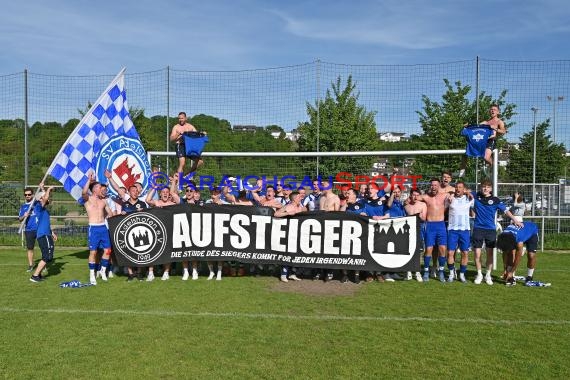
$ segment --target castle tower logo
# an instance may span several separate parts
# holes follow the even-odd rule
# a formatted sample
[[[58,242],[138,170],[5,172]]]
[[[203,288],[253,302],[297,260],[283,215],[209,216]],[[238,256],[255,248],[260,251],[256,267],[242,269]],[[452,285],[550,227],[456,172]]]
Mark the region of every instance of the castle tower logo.
[[[120,251],[127,259],[136,264],[143,265],[152,264],[156,259],[160,257],[164,250],[167,242],[166,227],[159,218],[147,212],[136,212],[126,216],[119,224],[115,230],[114,237],[114,248]]]
[[[399,268],[407,264],[412,258],[416,250],[416,217],[406,217],[386,220],[369,220],[368,243],[368,247],[372,258],[380,265],[386,268]]]
[[[96,171],[98,181],[104,183],[109,182],[105,176],[105,169],[111,172],[113,180],[120,186],[127,188],[137,182],[141,183],[143,187],[143,195],[148,190],[151,173],[151,168],[145,150],[138,140],[123,136],[118,136],[107,141],[102,147],[96,161]],[[109,186],[109,191],[116,195],[115,190]]]

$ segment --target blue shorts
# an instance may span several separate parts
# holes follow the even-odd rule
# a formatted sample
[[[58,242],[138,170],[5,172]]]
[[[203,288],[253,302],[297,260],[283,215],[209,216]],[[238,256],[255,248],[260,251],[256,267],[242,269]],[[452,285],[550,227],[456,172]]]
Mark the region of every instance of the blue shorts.
[[[459,247],[462,252],[470,250],[470,230],[448,230],[448,243],[447,247],[449,251],[454,251]]]
[[[89,225],[88,230],[88,242],[89,250],[93,251],[99,248],[107,249],[111,249],[111,245],[108,228],[104,225]]]
[[[54,244],[53,237],[50,235],[44,235],[36,239],[37,240],[42,254],[42,260],[47,263],[51,262],[53,260],[54,250]]]
[[[426,248],[429,247],[434,247],[435,245],[442,246],[447,246],[447,231],[446,226],[444,221],[440,221],[434,222],[427,221],[426,223],[425,244]]]

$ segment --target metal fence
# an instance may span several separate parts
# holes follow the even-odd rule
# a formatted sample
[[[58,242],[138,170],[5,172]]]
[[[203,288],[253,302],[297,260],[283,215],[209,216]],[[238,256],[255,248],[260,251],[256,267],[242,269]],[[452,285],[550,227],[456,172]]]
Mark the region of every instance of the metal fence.
[[[203,114],[225,120],[233,127],[241,125],[262,127],[276,125],[289,132],[308,120],[307,105],[324,98],[337,78],[345,80],[351,75],[355,83],[359,103],[374,113],[378,133],[404,133],[404,138],[422,133],[418,115],[423,109],[422,95],[440,103],[446,90],[444,79],[452,83],[460,82],[471,87],[466,99],[473,102],[482,92],[498,99],[503,90],[507,90],[506,101],[516,105],[515,114],[510,120],[511,124],[506,140],[516,145],[524,134],[532,131],[535,124],[548,120],[550,138],[555,142],[570,146],[568,93],[570,89],[570,61],[502,61],[477,58],[468,60],[435,64],[399,65],[347,65],[318,61],[294,66],[236,71],[197,71],[166,68],[144,73],[126,73],[128,105],[156,122],[149,128],[158,129],[163,136],[161,150],[172,151],[168,137],[178,111],[185,111],[189,116]],[[2,132],[0,148],[0,181],[6,192],[0,205],[0,222],[14,217],[14,203],[20,203],[23,185],[28,184],[36,185],[53,159],[50,148],[57,144],[54,136],[41,132],[49,126],[75,124],[91,102],[95,100],[114,75],[61,76],[24,71],[0,76],[0,128]],[[531,185],[533,163],[529,162],[521,169],[529,179],[527,183],[499,185],[499,196],[506,197],[518,188],[527,199],[536,198],[535,216],[569,216],[570,192],[566,185],[566,172],[560,175],[559,183]],[[53,213],[57,216],[74,215],[83,211],[70,199],[59,193],[54,206],[66,214]],[[240,141],[245,144],[249,138],[247,132],[234,132],[244,134]],[[7,177],[7,167],[19,169]],[[558,223],[564,233],[564,223]],[[442,169],[449,163],[444,160]]]

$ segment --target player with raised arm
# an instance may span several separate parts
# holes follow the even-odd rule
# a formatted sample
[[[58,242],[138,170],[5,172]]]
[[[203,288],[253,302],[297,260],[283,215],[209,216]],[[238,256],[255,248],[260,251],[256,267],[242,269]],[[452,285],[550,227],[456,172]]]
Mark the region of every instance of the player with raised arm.
[[[90,280],[91,284],[96,285],[97,251],[99,248],[103,249],[103,255],[101,259],[101,267],[99,273],[103,281],[107,281],[106,269],[109,264],[109,259],[111,251],[111,245],[108,228],[105,222],[105,213],[112,216],[112,212],[101,192],[101,184],[95,180],[93,173],[90,173],[82,191],[82,196],[87,214],[89,223],[88,236],[89,256],[88,261]]]

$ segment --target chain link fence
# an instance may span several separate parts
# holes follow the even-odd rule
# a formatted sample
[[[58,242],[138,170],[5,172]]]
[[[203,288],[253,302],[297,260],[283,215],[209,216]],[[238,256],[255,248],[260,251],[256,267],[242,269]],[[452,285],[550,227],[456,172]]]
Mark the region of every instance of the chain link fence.
[[[466,99],[472,103],[484,93],[497,100],[506,89],[505,101],[516,106],[505,140],[510,144],[503,145],[499,160],[504,169],[512,149],[528,149],[520,143],[524,135],[532,132],[535,125],[547,122],[550,141],[566,147],[570,144],[569,121],[570,61],[503,61],[475,58],[471,60],[436,64],[400,65],[347,65],[319,61],[295,66],[239,71],[197,71],[166,68],[150,72],[126,74],[127,97],[137,129],[147,149],[168,152],[173,150],[168,137],[179,111],[184,111],[194,120],[213,120],[230,128],[234,137],[230,143],[220,147],[218,151],[244,151],[278,149],[268,145],[254,145],[250,136],[261,128],[276,132],[273,137],[284,140],[295,138],[295,131],[299,124],[308,121],[307,105],[324,98],[336,80],[352,77],[359,104],[374,113],[379,138],[388,141],[409,141],[411,136],[423,134],[418,113],[423,111],[423,96],[440,103],[446,90],[444,80],[470,86]],[[36,186],[65,139],[114,75],[63,76],[24,72],[0,75],[0,128],[2,141],[0,145],[0,223],[4,229],[13,227],[25,185]],[[537,183],[533,186],[533,161],[529,160],[518,166],[520,176],[529,179],[516,184],[505,183],[504,170],[499,172],[499,196],[506,201],[516,189],[528,200],[535,198],[534,216],[556,217],[570,214],[570,189],[566,186],[567,164],[552,183]],[[82,223],[84,210],[63,192],[55,192],[52,213],[61,227],[73,227]],[[229,173],[237,167],[244,171],[251,165],[261,172],[267,159],[216,159],[220,173]],[[283,159],[277,162],[277,167],[294,172],[299,169],[299,161]],[[380,156],[375,170],[389,172],[397,164]],[[548,224],[548,230],[556,233],[569,231],[564,220]],[[458,157],[447,157],[441,163],[441,170],[456,166]],[[410,161],[403,156],[397,165]],[[166,160],[162,165],[169,167],[174,164]],[[362,168],[362,172],[370,172],[374,168]],[[485,120],[488,115],[480,115],[479,120]],[[286,146],[294,151],[295,143]]]

